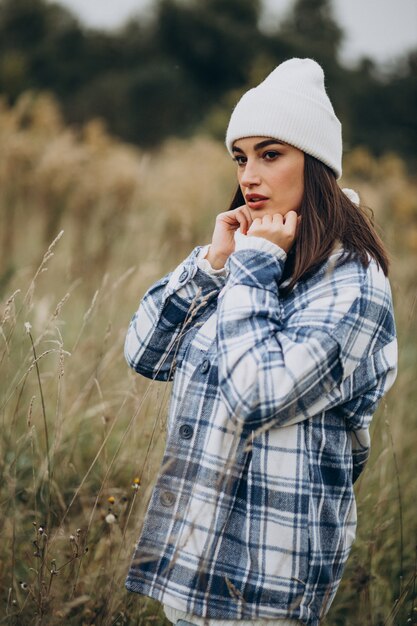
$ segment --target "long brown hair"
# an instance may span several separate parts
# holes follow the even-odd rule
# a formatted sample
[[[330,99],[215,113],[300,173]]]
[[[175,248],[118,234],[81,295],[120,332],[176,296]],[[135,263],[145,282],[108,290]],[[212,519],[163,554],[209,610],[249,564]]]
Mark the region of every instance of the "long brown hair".
[[[313,272],[328,259],[338,239],[341,242],[346,254],[343,258],[347,260],[357,258],[366,268],[369,264],[369,254],[383,270],[384,274],[388,275],[389,262],[387,253],[373,223],[373,215],[368,215],[365,209],[353,203],[341,189],[337,183],[334,173],[330,168],[312,156],[305,154],[304,171],[304,192],[302,202],[298,213],[302,216],[296,240],[287,257],[283,278],[291,277],[285,292],[290,292],[297,281]],[[228,210],[234,209],[246,203],[238,186]]]

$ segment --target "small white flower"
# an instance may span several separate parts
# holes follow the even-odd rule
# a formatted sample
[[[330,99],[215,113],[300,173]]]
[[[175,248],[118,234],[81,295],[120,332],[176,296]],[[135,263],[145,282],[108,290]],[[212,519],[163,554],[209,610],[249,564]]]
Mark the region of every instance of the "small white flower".
[[[32,328],[32,326],[29,322],[25,322],[24,325],[26,333],[29,334]]]
[[[112,524],[116,522],[116,518],[114,514],[112,513],[108,513],[106,517],[105,516],[105,520],[108,524]]]

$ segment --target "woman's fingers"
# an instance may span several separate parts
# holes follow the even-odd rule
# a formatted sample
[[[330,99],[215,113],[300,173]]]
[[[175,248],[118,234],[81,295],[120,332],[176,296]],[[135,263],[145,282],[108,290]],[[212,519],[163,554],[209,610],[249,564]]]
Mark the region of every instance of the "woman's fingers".
[[[239,223],[241,232],[245,235],[248,229],[248,222],[247,218],[244,214],[243,212],[236,212],[235,216],[238,223]]]
[[[244,213],[249,221],[251,224],[252,218],[249,208],[245,205],[239,206],[236,210]]]
[[[223,213],[219,213],[215,221],[220,224],[224,224],[225,228],[233,230],[237,230],[240,226],[247,231],[252,222],[252,218],[250,212],[246,206],[242,206],[230,211],[226,211]]]
[[[296,237],[297,231],[297,227],[299,223],[299,217],[295,211],[291,211],[284,215],[277,213],[270,215],[265,215],[261,218],[255,218],[248,232],[248,235],[263,237],[277,244],[287,252],[292,246]]]
[[[299,230],[300,225],[302,218],[302,217],[303,216],[299,215],[297,217],[296,235],[297,237]]]
[[[249,228],[252,223],[252,218],[248,208],[244,205],[235,209],[223,212],[217,215],[210,248],[210,259],[221,259],[225,260],[235,250],[235,245],[234,236],[235,232],[239,227],[243,234],[247,234]]]
[[[262,222],[261,218],[254,218],[252,221],[252,222],[247,234],[253,234],[254,231],[259,230],[262,226]]]
[[[284,215],[277,213],[271,215],[267,214],[262,217],[253,217],[249,209],[245,204],[232,210],[221,213],[216,218],[216,224],[212,239],[212,250],[226,258],[235,249],[234,234],[238,228],[245,235],[264,237],[283,248],[287,252],[292,246],[297,235],[297,230],[300,218],[295,211],[291,211]]]
[[[249,209],[244,204],[243,206],[236,208],[234,212],[236,219],[239,222],[241,233],[246,234],[252,222],[252,218]]]
[[[290,233],[296,233],[298,214],[294,211],[289,211],[284,217],[284,227],[286,231]]]

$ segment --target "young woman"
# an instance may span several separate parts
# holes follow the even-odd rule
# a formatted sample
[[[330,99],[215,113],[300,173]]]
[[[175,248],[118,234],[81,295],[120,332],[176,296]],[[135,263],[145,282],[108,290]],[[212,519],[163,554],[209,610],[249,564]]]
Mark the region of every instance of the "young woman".
[[[176,624],[220,624],[317,625],[326,613],[337,590],[356,530],[356,511],[353,485],[369,456],[369,423],[379,401],[396,377],[396,339],[386,253],[368,218],[336,181],[341,176],[342,130],[325,90],[323,69],[311,59],[291,59],[278,66],[260,85],[246,93],[233,110],[225,142],[237,165],[238,189],[230,209],[217,215],[211,244],[196,247],[182,263],[148,290],[130,324],[125,347],[127,362],[143,376],[173,382],[166,451],[126,583],[128,589],[162,601],[169,619]]]

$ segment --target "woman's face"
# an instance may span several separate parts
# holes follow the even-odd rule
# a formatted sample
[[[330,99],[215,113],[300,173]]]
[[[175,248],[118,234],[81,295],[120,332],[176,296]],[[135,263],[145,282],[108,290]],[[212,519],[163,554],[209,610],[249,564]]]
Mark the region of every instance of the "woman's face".
[[[298,211],[302,200],[304,188],[304,152],[292,146],[272,138],[260,137],[250,137],[236,140],[232,148],[238,167],[237,175],[241,191],[253,218],[276,213],[283,215],[292,210]]]

